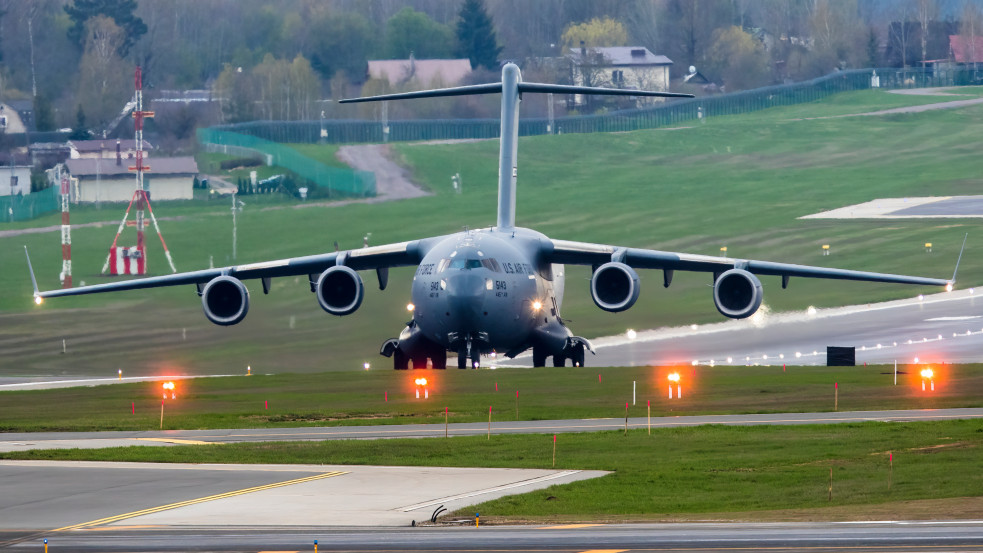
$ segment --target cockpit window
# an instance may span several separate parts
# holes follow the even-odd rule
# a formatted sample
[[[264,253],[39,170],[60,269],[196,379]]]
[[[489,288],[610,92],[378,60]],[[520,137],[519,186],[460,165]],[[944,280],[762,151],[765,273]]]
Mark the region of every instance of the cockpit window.
[[[482,266],[481,260],[477,259],[469,259],[459,258],[451,260],[449,267],[451,269],[468,269],[481,268]]]
[[[481,262],[484,267],[494,272],[501,272],[501,269],[496,259],[492,258],[482,259]]]
[[[436,273],[441,273],[447,268],[451,261],[449,258],[444,258],[439,262]]]

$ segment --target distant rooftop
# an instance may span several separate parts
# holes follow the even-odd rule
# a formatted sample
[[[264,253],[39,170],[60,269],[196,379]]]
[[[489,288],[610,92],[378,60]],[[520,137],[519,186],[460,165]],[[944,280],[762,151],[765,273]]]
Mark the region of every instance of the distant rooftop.
[[[966,63],[983,62],[983,36],[974,37],[975,41],[971,42],[964,37],[959,35],[949,35],[950,47],[954,61],[958,63]],[[975,60],[974,57],[974,49],[975,51]]]
[[[624,47],[603,47],[587,48],[588,53],[594,53],[602,55],[606,63],[615,66],[642,66],[665,65],[671,65],[674,63],[668,57],[654,54],[645,47],[637,46],[628,46]],[[569,53],[576,61],[581,57],[581,52],[580,48],[570,48]]]
[[[121,164],[117,166],[115,158],[94,158],[92,159],[69,159],[64,163],[74,177],[100,175],[105,177],[136,174],[128,169],[135,161],[124,159]],[[149,159],[146,163],[152,168],[147,172],[152,179],[154,174],[165,175],[183,174],[192,175],[198,173],[198,167],[193,157],[175,157],[171,158],[157,158]]]
[[[102,151],[111,151],[115,152],[116,139],[108,139],[90,140],[73,140],[69,141],[69,146],[82,153],[92,153]],[[122,139],[120,141],[122,150],[136,150],[136,141],[132,139]],[[144,139],[143,146],[144,150],[151,150],[153,145]]]
[[[473,71],[469,59],[416,59],[412,57],[408,59],[386,60],[368,60],[368,70],[370,78],[389,80],[389,84],[394,86],[414,80],[423,85],[429,86],[437,81],[443,86],[450,86],[457,85]]]

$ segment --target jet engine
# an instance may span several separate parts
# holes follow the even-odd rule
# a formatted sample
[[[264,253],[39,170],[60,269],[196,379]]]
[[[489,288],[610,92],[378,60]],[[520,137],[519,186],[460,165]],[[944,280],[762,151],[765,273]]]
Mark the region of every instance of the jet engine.
[[[639,275],[629,266],[620,262],[609,262],[600,266],[591,277],[590,286],[592,298],[596,305],[602,309],[611,312],[620,312],[629,309],[636,301],[639,295]]]
[[[713,297],[715,305],[719,312],[728,318],[739,319],[746,318],[754,314],[760,306],[762,301],[762,284],[754,274],[742,269],[731,269],[720,275],[715,282],[713,289]]]
[[[333,266],[323,272],[317,280],[315,290],[319,305],[326,311],[334,315],[341,316],[351,314],[359,308],[364,296],[364,287],[361,279],[357,272],[347,266]]]
[[[230,276],[218,276],[207,283],[203,289],[201,294],[203,309],[206,316],[210,321],[217,325],[228,326],[236,324],[243,320],[248,312],[249,304],[249,294],[244,284],[239,280]]]

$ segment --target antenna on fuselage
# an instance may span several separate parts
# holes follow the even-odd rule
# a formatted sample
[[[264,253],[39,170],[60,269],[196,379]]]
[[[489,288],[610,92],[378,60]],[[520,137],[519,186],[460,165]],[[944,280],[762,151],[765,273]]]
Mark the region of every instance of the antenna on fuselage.
[[[522,93],[540,93],[606,95],[693,98],[691,94],[547,84],[522,82],[519,67],[513,63],[506,63],[502,69],[502,82],[493,83],[356,98],[342,99],[338,103],[352,103],[438,97],[502,93],[498,188],[498,203],[497,226],[499,231],[508,231],[515,227],[515,202],[517,171],[517,154],[519,103]]]

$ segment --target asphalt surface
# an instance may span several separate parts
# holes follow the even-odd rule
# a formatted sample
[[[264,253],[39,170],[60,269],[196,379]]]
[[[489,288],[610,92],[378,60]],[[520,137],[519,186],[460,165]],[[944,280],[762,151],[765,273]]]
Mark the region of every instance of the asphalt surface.
[[[194,528],[162,532],[158,529],[122,529],[113,531],[58,533],[48,537],[53,552],[72,551],[313,551],[316,539],[321,551],[357,551],[366,552],[429,551],[465,552],[486,551],[534,552],[550,551],[559,552],[682,551],[688,552],[761,551],[913,552],[980,551],[983,547],[983,521],[940,521],[934,522],[807,523],[740,524],[703,523],[685,524],[579,525],[534,528],[526,527],[480,527],[379,529],[371,531],[353,529],[299,528],[288,531],[266,528],[240,529]],[[31,540],[10,546],[10,551],[39,551],[40,536],[33,536]]]
[[[973,288],[890,302],[774,315],[760,314],[750,318],[707,325],[639,331],[634,339],[625,335],[592,340],[597,355],[587,355],[586,364],[590,366],[627,366],[697,364],[706,365],[826,365],[826,346],[856,347],[856,363],[886,364],[915,362],[956,363],[983,361],[983,298]],[[503,366],[531,366],[531,355],[523,354],[515,359],[502,361]],[[771,293],[783,292],[772,288]]]
[[[977,196],[959,196],[933,202],[914,207],[894,211],[889,215],[896,216],[941,216],[952,217],[963,216],[978,217],[983,216],[983,197]]]

